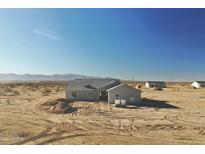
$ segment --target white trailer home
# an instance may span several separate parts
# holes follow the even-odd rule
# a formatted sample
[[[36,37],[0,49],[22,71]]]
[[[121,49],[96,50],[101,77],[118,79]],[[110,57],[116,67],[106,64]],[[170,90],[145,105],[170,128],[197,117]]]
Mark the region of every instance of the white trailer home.
[[[195,81],[192,83],[192,87],[195,88],[200,88],[205,87],[205,81]]]
[[[162,81],[148,81],[145,83],[145,87],[148,88],[166,88],[166,83]]]

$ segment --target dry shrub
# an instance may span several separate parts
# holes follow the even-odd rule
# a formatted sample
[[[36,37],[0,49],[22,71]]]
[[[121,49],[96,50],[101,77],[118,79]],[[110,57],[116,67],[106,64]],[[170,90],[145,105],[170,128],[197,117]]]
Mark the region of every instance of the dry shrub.
[[[35,86],[33,87],[34,86],[30,86],[26,88],[27,90],[32,91],[36,91],[36,87]]]
[[[15,86],[15,84],[11,84],[10,87],[10,88],[14,88]]]
[[[14,93],[14,95],[20,95],[20,92],[16,90],[12,93]]]
[[[30,133],[28,132],[23,131],[21,132],[20,132],[17,134],[19,138],[20,137],[25,138],[30,136]]]
[[[32,91],[36,91],[36,87],[29,87],[28,90]]]
[[[51,91],[51,89],[47,88],[45,88],[44,91],[46,93],[50,93]]]
[[[50,92],[51,93],[52,92],[50,88],[47,87],[46,86],[42,92],[44,96],[48,96]]]
[[[10,100],[6,100],[7,105],[10,105]]]
[[[6,87],[5,90],[5,92],[12,92],[12,89],[8,87]]]
[[[173,90],[171,91],[175,91],[174,92],[180,91],[180,88],[175,87],[171,89]]]
[[[60,92],[60,87],[58,86],[56,86],[55,89],[56,92]]]

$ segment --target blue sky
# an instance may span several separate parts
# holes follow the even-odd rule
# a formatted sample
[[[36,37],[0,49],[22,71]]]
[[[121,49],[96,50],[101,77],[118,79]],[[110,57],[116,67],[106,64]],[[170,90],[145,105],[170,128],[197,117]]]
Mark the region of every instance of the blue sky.
[[[170,80],[171,73],[174,81],[205,80],[205,9],[0,9],[0,73],[15,73],[22,74],[26,73],[39,74],[60,74],[75,73],[94,76],[109,77],[113,77],[123,79],[132,79],[132,75],[137,80]]]

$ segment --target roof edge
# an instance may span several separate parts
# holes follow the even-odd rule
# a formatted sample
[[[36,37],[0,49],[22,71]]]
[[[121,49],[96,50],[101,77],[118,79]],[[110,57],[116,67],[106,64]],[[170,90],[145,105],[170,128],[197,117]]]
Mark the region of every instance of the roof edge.
[[[124,85],[132,88],[137,91],[143,92],[139,89],[137,89],[124,83],[122,83],[118,85],[106,90],[106,91],[110,91],[114,89]]]

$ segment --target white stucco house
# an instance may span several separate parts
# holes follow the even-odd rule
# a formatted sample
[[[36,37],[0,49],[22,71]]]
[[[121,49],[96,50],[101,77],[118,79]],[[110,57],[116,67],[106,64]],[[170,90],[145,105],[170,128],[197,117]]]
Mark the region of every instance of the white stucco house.
[[[115,100],[123,99],[128,105],[131,104],[139,104],[141,101],[141,92],[140,90],[130,86],[126,84],[122,84],[119,79],[75,79],[77,80],[70,81],[68,82],[68,86],[66,90],[66,98],[70,101],[105,101],[111,103],[115,103]]]
[[[200,88],[205,87],[205,81],[195,81],[192,83],[192,87],[195,88]]]
[[[148,88],[166,88],[166,83],[162,81],[148,81],[145,83],[145,87]]]

